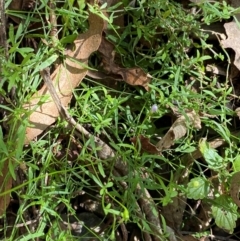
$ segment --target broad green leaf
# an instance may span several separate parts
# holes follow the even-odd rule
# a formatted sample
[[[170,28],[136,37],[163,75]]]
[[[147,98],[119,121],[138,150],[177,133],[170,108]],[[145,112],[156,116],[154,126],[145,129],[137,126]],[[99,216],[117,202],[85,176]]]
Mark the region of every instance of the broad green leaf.
[[[208,195],[210,187],[209,183],[204,179],[200,177],[196,177],[196,178],[191,179],[187,186],[187,197],[190,199],[194,199],[196,200],[205,198]]]
[[[215,149],[211,148],[207,142],[206,143],[205,139],[201,139],[203,140],[200,140],[199,145],[200,152],[201,152],[210,169],[217,170],[223,167],[224,162],[223,158],[219,155]]]
[[[233,163],[233,167],[235,172],[236,172],[240,171],[240,155],[237,155]]]
[[[18,53],[19,52],[22,56],[24,59],[26,57],[28,53],[30,53],[34,51],[32,48],[26,47],[22,47],[24,48],[18,48],[16,49]]]
[[[228,197],[224,196],[222,196],[218,198],[214,201],[219,205],[215,206],[214,205],[210,208],[212,209],[212,214],[218,227],[223,229],[230,233],[233,233],[233,231],[236,226],[236,221],[238,218],[237,207],[238,209],[237,205],[231,202]]]
[[[105,9],[107,7],[108,3],[106,2],[102,4],[100,8],[101,9]]]
[[[127,222],[129,219],[130,218],[128,210],[125,208],[124,209],[124,210],[122,214],[122,216],[125,222]]]
[[[74,35],[69,35],[62,38],[60,41],[62,44],[73,43],[73,41],[77,38],[77,34],[72,34]]]
[[[22,22],[20,22],[20,24],[18,26],[17,31],[15,37],[15,41],[17,41],[21,35],[22,37],[23,35],[23,33],[24,27]]]
[[[105,186],[105,188],[108,188],[113,186],[113,182],[108,182]]]

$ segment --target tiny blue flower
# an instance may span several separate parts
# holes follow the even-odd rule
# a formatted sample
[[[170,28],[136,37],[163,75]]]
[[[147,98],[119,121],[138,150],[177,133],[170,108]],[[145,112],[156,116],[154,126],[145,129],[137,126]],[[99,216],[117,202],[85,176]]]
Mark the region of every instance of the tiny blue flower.
[[[153,104],[155,105],[152,105],[151,110],[152,113],[154,113],[158,111],[158,107],[157,104]]]

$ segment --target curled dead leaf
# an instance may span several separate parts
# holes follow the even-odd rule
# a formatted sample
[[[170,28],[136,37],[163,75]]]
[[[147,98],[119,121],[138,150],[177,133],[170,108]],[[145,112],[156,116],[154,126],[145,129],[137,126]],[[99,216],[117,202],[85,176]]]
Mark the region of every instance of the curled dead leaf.
[[[112,71],[116,74],[122,75],[121,76],[125,82],[131,85],[143,86],[147,91],[149,91],[149,87],[148,85],[150,81],[151,77],[151,76],[145,73],[142,69],[138,68],[121,68],[116,65],[113,65],[112,67]]]
[[[194,110],[192,111],[185,114],[187,115],[183,115],[178,118],[177,119],[165,135],[156,145],[159,151],[170,148],[174,143],[174,141],[175,141],[181,138],[186,135],[188,125],[191,125],[195,128],[198,129],[202,128],[201,127],[201,121],[199,117],[195,112]]]
[[[123,81],[124,81],[129,84],[135,86],[143,86],[149,92],[149,88],[148,84],[150,83],[151,77],[149,74],[145,73],[142,69],[137,67],[131,68],[123,68],[114,63],[114,59],[115,55],[114,48],[113,44],[108,41],[104,38],[103,37],[101,44],[99,48],[99,51],[102,55],[102,61],[106,72],[121,76]]]
[[[87,65],[89,56],[95,51],[97,50],[101,42],[102,34],[104,23],[103,19],[97,15],[90,13],[89,16],[89,29],[86,33],[80,34],[74,42],[75,46],[75,50],[73,51],[70,50],[66,51],[67,56],[66,61],[58,66],[51,76],[54,86],[63,106],[67,106],[69,104],[72,97],[72,92],[75,87],[78,86],[87,73],[87,69],[83,67]],[[25,106],[25,108],[32,111],[29,117],[30,127],[27,127],[26,132],[25,144],[29,143],[33,139],[40,134],[50,125],[54,123],[59,115],[58,109],[52,99],[46,85],[44,85],[30,100]],[[44,98],[42,97],[47,97],[43,104],[40,104],[40,101]]]

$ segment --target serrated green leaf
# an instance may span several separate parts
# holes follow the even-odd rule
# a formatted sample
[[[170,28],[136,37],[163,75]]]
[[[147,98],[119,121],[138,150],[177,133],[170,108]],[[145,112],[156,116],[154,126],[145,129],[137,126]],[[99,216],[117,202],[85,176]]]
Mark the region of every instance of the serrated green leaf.
[[[212,210],[212,214],[215,219],[216,225],[220,228],[221,228],[230,233],[233,233],[233,231],[236,226],[236,220],[238,219],[237,208],[238,208],[237,205],[231,202],[228,197],[222,196],[218,198],[214,202],[218,204],[218,206],[214,206],[214,204],[211,208]]]
[[[208,195],[210,187],[209,183],[204,179],[200,177],[196,177],[196,178],[191,179],[187,186],[187,197],[191,199],[195,199],[196,200],[205,198]]]
[[[206,143],[205,139],[202,139],[199,143],[199,147],[200,151],[205,159],[210,169],[216,170],[223,167],[224,161],[222,157],[217,153],[215,149],[211,148],[207,142]]]

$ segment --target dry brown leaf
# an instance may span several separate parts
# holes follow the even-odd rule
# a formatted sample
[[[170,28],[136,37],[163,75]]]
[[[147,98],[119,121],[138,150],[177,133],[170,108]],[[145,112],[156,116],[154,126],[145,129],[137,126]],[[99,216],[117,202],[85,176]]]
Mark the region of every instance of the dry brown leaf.
[[[103,37],[101,43],[99,47],[99,51],[101,54],[103,58],[102,60],[104,65],[105,70],[108,70],[106,71],[111,72],[111,66],[114,62],[115,53],[114,50],[114,45],[104,38]],[[107,69],[108,68],[110,69]]]
[[[186,207],[186,198],[182,197],[179,195],[173,198],[172,197],[171,203],[166,204],[168,205],[162,207],[162,214],[166,220],[167,221],[167,225],[176,230],[180,230],[179,229],[181,226],[183,221],[183,217],[184,211]]]
[[[141,152],[146,152],[152,154],[158,154],[160,153],[156,147],[156,146],[151,143],[150,142],[149,138],[143,136],[143,135],[139,135],[141,136],[131,138],[131,142],[133,142],[135,146],[139,146],[137,145],[140,144]],[[139,141],[140,143],[137,142]]]
[[[165,135],[156,145],[159,151],[170,148],[174,143],[174,141],[179,139],[186,135],[187,131],[187,124],[185,124],[189,121],[188,125],[192,125],[194,128],[199,129],[201,128],[201,121],[199,117],[195,112],[196,111],[192,111],[184,115],[180,116],[173,124],[169,130]]]
[[[112,66],[112,71],[114,74],[118,74],[121,75],[121,76],[125,82],[131,85],[135,85],[142,86],[148,91],[149,91],[149,87],[148,85],[150,81],[150,75],[146,74],[142,69],[136,67],[134,68],[120,68],[119,66],[115,65]]]
[[[235,112],[240,119],[240,107],[239,107],[235,109]]]
[[[230,186],[230,194],[233,200],[238,207],[240,207],[239,193],[240,187],[240,172],[235,172],[237,173],[233,174]]]
[[[221,43],[224,49],[225,48],[232,48],[235,52],[234,66],[235,65],[240,71],[240,41],[239,43],[240,35],[240,29],[237,24],[236,22],[232,21],[233,22],[225,23],[224,26],[228,37],[226,40],[222,40]]]
[[[108,73],[112,73],[116,75],[120,75],[122,78],[122,80],[131,85],[135,85],[142,86],[149,92],[149,88],[148,84],[150,83],[151,77],[150,75],[145,73],[142,69],[137,67],[133,68],[122,68],[118,66],[118,65],[114,63],[114,56],[115,58],[114,48],[113,44],[103,38],[100,46],[99,47],[99,51],[102,55],[102,59],[104,66],[104,68]]]
[[[104,26],[104,22],[102,18],[91,13],[89,15],[89,29],[85,34],[80,34],[74,42],[75,46],[75,50],[73,51],[70,50],[66,51],[67,56],[72,58],[66,58],[66,61],[62,64],[55,70],[51,76],[52,80],[60,99],[63,106],[67,106],[72,98],[72,92],[75,87],[79,85],[81,81],[85,76],[88,70],[75,61],[78,61],[87,66],[89,56],[95,51],[97,50],[101,42],[102,35],[102,31]],[[51,97],[45,84],[35,95],[33,95],[29,103],[25,105],[25,108],[33,111],[29,117],[29,121],[32,126],[27,128],[26,135],[25,144],[29,143],[33,139],[40,134],[50,125],[56,121],[57,117],[59,117],[59,113],[57,108]],[[39,103],[43,96],[48,96],[48,101],[41,105]]]
[[[12,186],[12,180],[13,182],[11,175],[9,173],[9,169],[8,164],[9,163],[5,162],[2,171],[1,169],[0,181],[1,185],[0,192],[1,193],[8,191]],[[0,216],[2,216],[5,212],[7,207],[8,207],[10,200],[10,193],[5,194],[7,195],[0,196]]]

